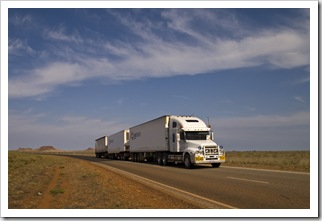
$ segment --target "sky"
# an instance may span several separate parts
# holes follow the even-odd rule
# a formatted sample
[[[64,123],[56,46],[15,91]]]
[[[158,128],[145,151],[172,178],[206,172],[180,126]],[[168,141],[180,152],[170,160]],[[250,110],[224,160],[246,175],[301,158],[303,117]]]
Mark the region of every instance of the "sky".
[[[16,149],[22,147],[36,148],[47,145],[66,150],[81,150],[96,146],[94,140],[105,135],[109,135],[164,115],[194,115],[211,124],[214,131],[216,143],[224,146],[227,151],[262,150],[309,150],[310,146],[310,9],[292,8],[209,8],[123,9],[103,8],[93,9],[83,8],[73,9],[9,8],[8,16],[8,149]]]

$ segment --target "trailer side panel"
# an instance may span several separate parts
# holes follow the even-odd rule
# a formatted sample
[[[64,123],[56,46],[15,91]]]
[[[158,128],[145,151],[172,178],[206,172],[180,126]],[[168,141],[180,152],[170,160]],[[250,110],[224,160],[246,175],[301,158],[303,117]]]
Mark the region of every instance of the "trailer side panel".
[[[164,116],[153,120],[130,128],[130,152],[148,152],[167,151],[169,150],[168,139],[168,128],[169,116]]]

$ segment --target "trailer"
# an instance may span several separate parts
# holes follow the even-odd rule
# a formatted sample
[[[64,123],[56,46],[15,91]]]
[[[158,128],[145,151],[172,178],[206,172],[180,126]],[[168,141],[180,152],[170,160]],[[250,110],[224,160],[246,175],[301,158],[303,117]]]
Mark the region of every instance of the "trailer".
[[[109,136],[108,139],[108,157],[109,159],[113,159],[128,160],[130,155],[129,152],[129,130],[127,129],[114,134]]]
[[[223,161],[225,163],[225,152],[222,146],[218,146],[213,140],[213,133],[209,127],[199,118],[192,116],[184,116],[166,115],[147,122],[130,128],[130,156],[132,160],[136,162],[145,161],[157,161],[159,165],[166,165],[169,163],[184,163],[185,168],[190,168],[194,165],[201,164],[210,164],[214,167],[219,167]]]
[[[107,158],[108,154],[108,137],[106,136],[102,136],[104,137],[101,137],[95,140],[95,152],[96,158],[100,158],[102,157]]]

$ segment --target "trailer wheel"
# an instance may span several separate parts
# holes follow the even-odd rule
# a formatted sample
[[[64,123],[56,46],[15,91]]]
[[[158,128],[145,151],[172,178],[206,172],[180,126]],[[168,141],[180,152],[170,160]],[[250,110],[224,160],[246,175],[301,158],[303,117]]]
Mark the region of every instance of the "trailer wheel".
[[[168,162],[167,157],[168,159],[168,154],[167,153],[163,153],[162,158],[162,164],[163,166],[167,166]]]
[[[220,167],[221,163],[213,163],[211,164],[213,168],[217,168]]]
[[[162,165],[162,153],[158,153],[157,156],[157,161],[158,165]]]
[[[140,157],[139,153],[137,154],[135,154],[135,162],[140,162]]]
[[[190,169],[191,169],[193,165],[192,164],[190,159],[190,155],[188,154],[186,154],[184,158],[184,164],[185,168]]]

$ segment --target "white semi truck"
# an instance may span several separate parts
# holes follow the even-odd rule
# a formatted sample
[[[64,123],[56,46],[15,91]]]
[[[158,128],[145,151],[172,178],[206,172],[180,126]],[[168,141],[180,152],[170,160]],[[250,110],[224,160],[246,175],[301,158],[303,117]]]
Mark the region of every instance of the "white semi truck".
[[[209,127],[199,118],[192,116],[182,116],[166,115],[161,117],[133,127],[129,128],[130,138],[130,156],[133,161],[137,162],[149,160],[157,161],[159,165],[166,165],[171,162],[184,163],[185,168],[190,168],[195,164],[210,164],[214,167],[219,167],[222,162],[225,162],[225,152],[222,146],[218,146],[213,140],[213,133]]]
[[[129,130],[127,129],[119,132],[108,137],[108,158],[113,159],[115,159],[128,160],[130,155],[129,152]]]
[[[102,157],[107,158],[108,154],[108,137],[106,136],[102,136],[104,137],[101,137],[95,140],[95,152],[96,158],[100,158]]]

